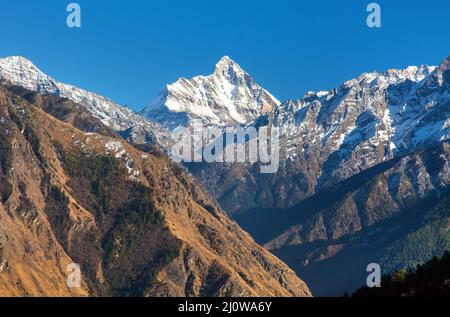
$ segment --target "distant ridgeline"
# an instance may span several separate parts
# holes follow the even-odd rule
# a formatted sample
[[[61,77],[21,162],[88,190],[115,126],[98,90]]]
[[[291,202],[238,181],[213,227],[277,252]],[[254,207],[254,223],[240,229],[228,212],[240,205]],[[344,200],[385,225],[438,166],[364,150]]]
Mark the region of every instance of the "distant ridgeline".
[[[382,280],[382,284],[380,288],[371,288],[365,287],[361,288],[354,293],[353,297],[450,297],[450,251],[446,251],[442,258],[435,258],[423,265],[417,267],[416,271],[399,270],[392,274],[384,276]]]

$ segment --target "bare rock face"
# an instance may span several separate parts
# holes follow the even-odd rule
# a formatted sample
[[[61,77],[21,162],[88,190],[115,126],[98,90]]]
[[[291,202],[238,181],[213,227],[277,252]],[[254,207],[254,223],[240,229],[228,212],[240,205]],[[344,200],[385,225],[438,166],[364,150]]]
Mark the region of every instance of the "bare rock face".
[[[153,147],[147,147],[145,152],[135,148],[87,112],[66,99],[17,90],[13,87],[2,85],[0,91],[0,296],[286,296],[311,296],[308,287],[282,262],[256,243],[235,223],[230,220],[190,177],[183,168],[171,162],[164,153]],[[81,288],[67,288],[67,266],[71,263],[80,264],[82,276]]]
[[[450,157],[450,146],[447,142],[435,148],[410,155],[386,165],[386,170],[375,174],[359,175],[366,178],[360,187],[356,180],[350,179],[333,187],[318,195],[323,196],[327,193],[335,198],[330,208],[318,207],[319,212],[313,214],[311,218],[316,218],[318,214],[325,220],[326,235],[311,239],[311,232],[317,229],[317,225],[309,228],[294,226],[296,234],[301,236],[295,243],[300,244],[304,241],[313,242],[320,239],[325,240],[337,240],[342,237],[356,233],[366,227],[370,227],[387,219],[415,204],[434,193],[445,192],[450,184],[449,171]],[[277,238],[266,245],[269,249],[277,248],[274,244]],[[338,198],[336,192],[341,190],[342,197]],[[284,245],[292,243],[285,239]]]

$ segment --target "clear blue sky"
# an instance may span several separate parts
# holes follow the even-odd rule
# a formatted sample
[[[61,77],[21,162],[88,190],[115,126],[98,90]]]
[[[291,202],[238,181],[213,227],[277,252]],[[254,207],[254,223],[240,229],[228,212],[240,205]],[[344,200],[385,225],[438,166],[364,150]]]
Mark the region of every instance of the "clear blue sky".
[[[366,71],[376,70],[420,64],[437,64],[450,53],[450,0],[409,1],[405,0],[370,1],[356,0],[272,0],[229,0],[225,1],[209,0],[157,1],[79,0],[82,10],[82,29],[69,29],[66,25],[66,5],[73,1],[55,0],[30,1],[18,0],[2,0],[0,10],[0,56],[22,55],[30,59],[45,72],[58,79],[104,95],[122,104],[127,104],[136,109],[146,105],[161,91],[165,84],[173,82],[178,78],[211,73],[216,62],[223,55],[230,55],[261,84],[281,100],[302,97],[307,90],[321,90],[331,88]],[[382,29],[370,29],[366,27],[366,5],[372,1],[382,5]]]

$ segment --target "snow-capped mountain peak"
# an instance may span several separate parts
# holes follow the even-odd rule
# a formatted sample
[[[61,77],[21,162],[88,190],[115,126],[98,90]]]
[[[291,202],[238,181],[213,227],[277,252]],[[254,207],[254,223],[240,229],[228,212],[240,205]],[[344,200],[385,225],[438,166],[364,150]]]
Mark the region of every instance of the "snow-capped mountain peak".
[[[171,128],[190,125],[195,120],[200,120],[207,125],[230,126],[246,123],[271,110],[280,104],[278,100],[254,81],[248,73],[229,57],[225,56],[216,64],[214,72],[208,76],[197,76],[191,79],[182,78],[167,86],[161,94],[147,107],[141,110],[141,114],[148,118],[159,122]]]
[[[14,85],[18,85],[30,90],[45,93],[49,93],[53,94],[57,92],[58,88],[54,80],[44,73],[29,60],[21,56],[12,56],[0,59],[0,77],[9,81]]]

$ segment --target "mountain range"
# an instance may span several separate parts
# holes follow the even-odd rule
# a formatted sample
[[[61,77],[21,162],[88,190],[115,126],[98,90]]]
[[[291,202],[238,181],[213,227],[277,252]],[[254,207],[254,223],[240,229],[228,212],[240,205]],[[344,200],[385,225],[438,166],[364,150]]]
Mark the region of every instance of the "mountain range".
[[[381,262],[387,271],[417,264],[441,253],[449,247],[448,209],[450,114],[450,56],[438,66],[411,66],[405,69],[393,69],[383,72],[370,72],[343,83],[340,87],[321,92],[308,92],[302,99],[280,102],[251,78],[239,65],[227,56],[218,62],[212,75],[180,80],[166,87],[156,99],[137,113],[93,93],[56,81],[21,56],[0,59],[0,77],[7,83],[8,91],[28,100],[31,105],[39,105],[46,113],[89,133],[97,133],[123,139],[135,148],[142,149],[162,147],[161,155],[171,147],[170,132],[180,127],[194,126],[199,123],[210,126],[278,127],[280,131],[280,168],[276,174],[261,174],[258,164],[185,164],[194,180],[187,187],[204,188],[227,214],[231,216],[259,242],[289,264],[308,284],[316,295],[342,295],[344,291],[351,291],[364,283],[365,266],[372,261]],[[49,95],[58,98],[49,103],[38,100]],[[127,164],[130,177],[140,178],[134,175],[132,165]],[[16,86],[24,87],[28,93],[20,92]],[[62,106],[69,101],[72,106]]]
[[[37,93],[3,81],[0,88],[0,296],[311,296],[308,287],[282,262],[259,245],[221,210],[180,165],[174,163],[156,147],[148,145],[136,148],[90,113],[91,109],[58,96]],[[80,288],[69,288],[66,282],[68,264],[79,264],[82,278]]]
[[[258,164],[189,164],[190,171],[209,191],[229,214],[260,243],[284,260],[303,277],[316,295],[340,295],[352,291],[365,283],[367,263],[382,263],[387,272],[416,265],[442,253],[449,248],[448,214],[442,213],[439,225],[427,223],[427,215],[442,198],[441,208],[450,210],[447,198],[449,185],[448,178],[449,169],[448,142],[450,135],[450,58],[446,58],[438,67],[430,66],[409,67],[405,69],[366,73],[330,91],[309,92],[300,100],[286,102],[248,124],[255,127],[274,126],[280,128],[280,168],[276,174],[260,174]],[[414,213],[414,224],[404,215]],[[372,241],[376,236],[380,239],[379,243]]]
[[[237,164],[230,168],[219,164],[206,164],[193,170],[194,175],[211,191],[221,204],[230,214],[243,212],[258,207],[276,207],[287,208],[323,189],[371,167],[417,149],[444,141],[450,137],[450,118],[449,97],[447,83],[449,71],[449,62],[447,58],[440,67],[410,67],[405,70],[392,70],[382,73],[368,73],[346,82],[340,87],[326,92],[308,93],[300,100],[286,102],[248,124],[258,127],[265,126],[277,126],[280,130],[280,168],[277,174],[269,175],[260,175],[258,166]]]

